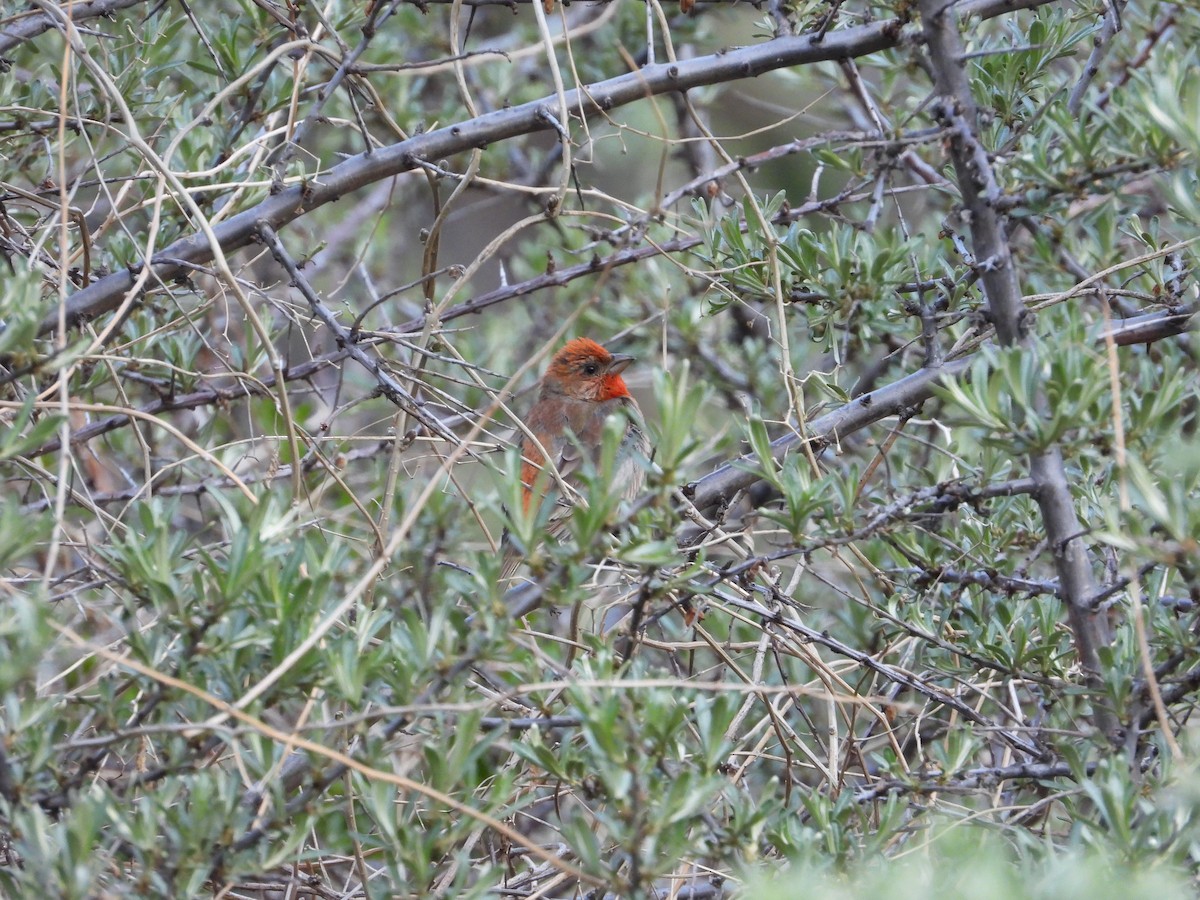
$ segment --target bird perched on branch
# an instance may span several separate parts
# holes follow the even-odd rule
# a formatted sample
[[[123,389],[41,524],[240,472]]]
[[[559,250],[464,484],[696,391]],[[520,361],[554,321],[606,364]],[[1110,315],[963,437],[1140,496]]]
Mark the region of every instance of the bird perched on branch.
[[[538,399],[524,420],[527,430],[521,448],[522,501],[526,512],[553,493],[556,506],[550,517],[547,533],[556,540],[566,533],[568,520],[586,453],[593,464],[597,464],[606,422],[612,416],[620,416],[625,423],[612,470],[612,481],[623,501],[637,496],[643,487],[650,448],[640,408],[629,392],[621,373],[634,361],[632,356],[611,353],[590,338],[576,338],[557,351],[541,381]],[[510,545],[505,553],[501,577],[510,577],[522,563],[518,551]]]

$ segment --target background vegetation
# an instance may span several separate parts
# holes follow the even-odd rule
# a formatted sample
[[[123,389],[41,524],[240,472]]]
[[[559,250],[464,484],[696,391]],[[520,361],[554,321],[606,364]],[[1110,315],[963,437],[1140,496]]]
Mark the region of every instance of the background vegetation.
[[[1200,848],[1192,714],[1200,687],[1200,479],[1195,338],[1200,7],[1187,1],[865,0],[531,5],[522,1],[23,0],[0,9],[0,473],[0,894],[15,896],[559,897],[876,896],[1165,896],[1192,892]],[[603,456],[568,540],[532,552],[524,585],[498,583],[501,530],[534,547],[540,523],[506,516],[518,492],[510,433],[549,354],[576,333],[640,357],[630,376],[658,448],[644,497],[623,509],[609,496]],[[629,614],[607,633],[595,624],[618,596]]]

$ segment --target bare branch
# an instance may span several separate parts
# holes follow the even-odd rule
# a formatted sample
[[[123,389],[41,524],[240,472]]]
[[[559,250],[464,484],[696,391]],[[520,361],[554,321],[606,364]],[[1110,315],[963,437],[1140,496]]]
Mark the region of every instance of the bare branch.
[[[1074,779],[1076,774],[1069,764],[1061,762],[1025,763],[1015,765],[973,768],[957,774],[938,770],[923,770],[920,779],[884,779],[855,793],[855,801],[862,803],[873,802],[888,796],[909,793],[929,793],[945,791],[969,791],[985,787],[992,788],[1004,781],[1017,780],[1044,780],[1065,778]],[[1095,771],[1096,762],[1085,764],[1084,771],[1090,775]]]
[[[315,209],[367,185],[415,168],[419,159],[439,159],[520,135],[553,129],[544,112],[558,107],[553,96],[485,114],[352,157],[303,185],[293,185],[213,227],[215,239],[227,253],[251,243],[259,221],[277,229]],[[654,95],[748,78],[795,65],[865,55],[898,45],[903,39],[904,22],[898,18],[839,30],[814,43],[809,34],[779,38],[762,44],[672,63],[659,64],[565,93],[567,106],[592,117]],[[115,310],[135,284],[135,268],[103,278],[68,298],[65,319],[69,327]],[[169,258],[200,264],[212,258],[212,251],[203,235],[193,234],[166,246],[150,260],[157,282],[167,283],[184,269]],[[963,4],[964,11],[986,19],[1020,9],[1041,6],[1051,0],[976,0]],[[48,334],[58,327],[58,312],[46,316],[39,333]]]
[[[1105,5],[1101,26],[1093,38],[1093,48],[1085,65],[1084,70],[1071,92],[1067,108],[1074,115],[1078,115],[1083,105],[1083,99],[1088,88],[1100,70],[1100,64],[1111,45],[1112,40],[1121,27],[1120,8],[1125,5],[1118,0],[1112,0]]]
[[[968,213],[974,256],[982,270],[981,281],[986,295],[988,316],[1002,345],[1023,343],[1028,335],[1029,313],[1023,303],[1004,218],[995,207],[1000,195],[987,153],[977,139],[977,113],[963,62],[964,50],[954,7],[943,0],[920,0],[923,32],[928,45],[930,66],[935,74],[934,110],[942,124],[951,129],[950,149],[963,202]],[[1075,511],[1062,456],[1057,446],[1034,453],[1029,464],[1037,486],[1036,495],[1059,576],[1060,596],[1066,604],[1081,663],[1095,685],[1100,673],[1099,648],[1108,643],[1103,620],[1088,605],[1095,592],[1095,582],[1082,536],[1084,532]],[[1105,733],[1114,734],[1116,724],[1111,715],[1101,714],[1097,719]]]
[[[270,251],[291,277],[293,284],[305,298],[314,313],[332,332],[339,347],[349,356],[370,372],[377,382],[379,391],[395,404],[405,410],[432,433],[453,441],[456,437],[439,420],[425,409],[425,402],[411,395],[398,381],[385,371],[379,359],[369,356],[321,300],[306,279],[300,272],[296,263],[287,252],[274,229],[265,222],[258,225],[257,232]]]
[[[968,368],[966,358],[931,369],[922,369],[880,389],[861,395],[838,409],[809,422],[807,435],[789,434],[775,440],[772,444],[773,457],[778,460],[802,448],[802,442],[807,440],[815,453],[856,431],[881,420],[919,406],[934,395],[934,389],[940,381],[960,375]],[[754,469],[757,458],[750,454],[722,466],[684,489],[685,493],[701,512],[707,512],[728,501],[738,492],[760,480]]]
[[[26,41],[56,27],[59,19],[49,13],[30,13],[16,18],[16,21],[0,27],[0,54],[7,53]],[[110,16],[115,12],[145,3],[148,0],[96,0],[73,2],[61,3],[63,16],[67,16],[76,23],[92,18]]]

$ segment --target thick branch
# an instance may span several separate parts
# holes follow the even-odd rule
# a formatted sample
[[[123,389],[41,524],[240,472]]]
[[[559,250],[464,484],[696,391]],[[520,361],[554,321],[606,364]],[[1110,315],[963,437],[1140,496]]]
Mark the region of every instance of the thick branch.
[[[226,253],[251,243],[259,221],[278,228],[359,188],[416,168],[419,160],[435,160],[517,136],[552,129],[544,111],[559,108],[556,98],[547,97],[415,136],[395,144],[352,157],[305,184],[292,186],[213,227],[216,239]],[[566,93],[566,106],[591,118],[650,96],[743,79],[800,64],[860,56],[896,46],[902,41],[903,20],[895,19],[834,31],[816,42],[810,34],[788,37],[689,60],[655,65]],[[69,327],[114,310],[136,283],[134,270],[114,273],[75,293],[67,302],[66,319]],[[152,260],[154,280],[168,281],[185,270],[175,259],[194,264],[208,261],[214,256],[204,236],[195,233],[164,248]],[[1022,8],[1035,8],[1051,0],[973,0],[962,5],[965,11],[987,19]],[[42,335],[57,328],[57,312],[42,320]]]
[[[0,745],[0,796],[11,806],[15,806],[18,799],[17,789],[3,745]]]
[[[963,45],[953,5],[941,0],[918,0],[937,93],[933,108],[942,125],[951,130],[950,149],[963,202],[968,215],[974,253],[982,272],[981,281],[986,294],[988,315],[1002,344],[1010,346],[1025,341],[1028,313],[1024,306],[1003,215],[995,208],[1000,195],[987,153],[978,139],[977,112],[966,74]],[[1037,485],[1036,496],[1059,576],[1060,596],[1066,605],[1080,660],[1094,683],[1100,672],[1098,648],[1107,642],[1103,620],[1088,607],[1096,588],[1066,475],[1063,458],[1056,446],[1032,455],[1030,471]],[[1103,731],[1112,734],[1116,722],[1102,712],[1097,719]]]
[[[934,389],[941,380],[959,375],[968,368],[969,357],[935,368],[922,369],[884,387],[856,398],[849,403],[808,423],[808,430],[804,436],[792,432],[772,442],[772,454],[778,460],[802,448],[802,441],[808,440],[814,452],[819,452],[837,440],[878,421],[919,406],[934,395]],[[706,513],[731,499],[733,495],[760,480],[755,470],[757,458],[749,454],[719,468],[684,489],[700,512]]]
[[[1018,281],[1009,247],[1005,221],[995,208],[1000,196],[988,156],[977,136],[977,111],[963,64],[964,51],[953,6],[941,0],[923,0],[920,4],[924,34],[936,79],[933,110],[940,122],[950,133],[950,151],[964,205],[968,213],[975,258],[982,270],[981,279],[986,294],[988,315],[1002,344],[1009,345],[1019,341],[1024,310]]]
[[[1110,330],[1114,343],[1120,346],[1125,346],[1149,343],[1186,333],[1195,327],[1195,304],[1180,308],[1174,308],[1114,321]]]

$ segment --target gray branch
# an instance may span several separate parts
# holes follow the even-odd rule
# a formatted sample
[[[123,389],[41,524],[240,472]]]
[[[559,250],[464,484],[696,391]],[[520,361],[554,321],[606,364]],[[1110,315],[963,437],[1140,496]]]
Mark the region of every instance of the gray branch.
[[[290,277],[291,281],[308,303],[312,311],[332,332],[339,347],[373,376],[380,392],[392,402],[409,413],[431,433],[452,441],[456,440],[455,436],[436,416],[429,413],[424,402],[415,397],[387,372],[378,358],[368,355],[320,298],[300,271],[299,267],[283,245],[277,233],[268,223],[258,223],[256,231],[263,242]]]
[[[553,96],[489,113],[354,156],[302,185],[289,187],[212,228],[217,242],[227,254],[252,242],[259,221],[277,229],[309,212],[368,185],[415,168],[420,160],[437,160],[517,136],[554,129],[544,114],[559,107]],[[689,60],[660,64],[566,92],[566,106],[592,117],[651,96],[744,79],[791,66],[864,55],[897,46],[905,40],[903,20],[891,19],[830,32],[818,43],[808,34],[781,38]],[[116,309],[137,281],[137,267],[102,278],[69,297],[64,315],[70,328]],[[214,252],[203,235],[196,233],[171,243],[148,261],[153,270],[149,284],[165,283],[186,270],[178,261],[195,264],[211,261]],[[1051,0],[972,0],[963,4],[964,11],[986,19],[1021,9],[1042,6]],[[44,318],[39,333],[48,334],[58,327],[57,312]]]
[[[943,380],[961,375],[968,367],[971,358],[963,358],[936,368],[923,368],[880,389],[860,396],[839,408],[810,422],[804,436],[792,432],[772,442],[772,454],[777,461],[801,449],[805,440],[816,454],[834,442],[881,420],[918,407],[933,396],[935,387]],[[732,499],[735,494],[761,480],[755,469],[758,460],[751,453],[723,466],[697,481],[686,486],[683,491],[703,514]]]
[[[1043,762],[1039,763],[1021,763],[1007,766],[977,767],[958,773],[948,772],[936,768],[922,770],[919,777],[908,779],[884,779],[855,793],[855,800],[860,803],[874,802],[887,796],[910,793],[934,793],[977,790],[984,787],[992,788],[1004,781],[1015,780],[1046,780],[1069,779],[1073,781],[1078,777],[1067,762]],[[1085,765],[1085,773],[1090,776],[1098,765],[1093,762]]]
[[[1195,328],[1195,314],[1198,308],[1194,305],[1187,305],[1114,321],[1110,330],[1114,342],[1119,346],[1146,344],[1185,333]]]
[[[49,30],[58,26],[60,19],[49,13],[44,12],[22,16],[0,30],[0,54],[7,53],[27,41]],[[78,23],[86,19],[110,16],[114,12],[148,2],[145,0],[92,0],[85,2],[80,1],[72,4],[63,3],[61,17],[65,18],[70,17],[73,22]]]
[[[1003,346],[1025,342],[1029,315],[1024,305],[1003,215],[995,208],[999,194],[988,157],[978,138],[977,112],[966,74],[963,46],[954,6],[942,0],[919,0],[923,31],[935,80],[934,112],[945,127],[951,129],[950,151],[970,228],[973,254],[982,270],[980,280],[986,295],[987,313]],[[1096,587],[1083,538],[1084,530],[1076,514],[1061,452],[1055,447],[1033,454],[1030,465],[1036,485],[1035,494],[1052,551],[1058,576],[1060,597],[1066,605],[1080,661],[1094,687],[1100,675],[1099,648],[1108,642],[1103,618],[1088,607]],[[1097,711],[1097,722],[1108,735],[1115,733],[1116,721],[1102,709]]]
[[[1121,27],[1121,9],[1125,4],[1119,0],[1112,0],[1105,7],[1101,25],[1093,39],[1093,47],[1082,73],[1072,90],[1068,100],[1067,109],[1074,116],[1078,115],[1083,105],[1083,99],[1088,88],[1100,70],[1101,63],[1111,46],[1112,40]]]

